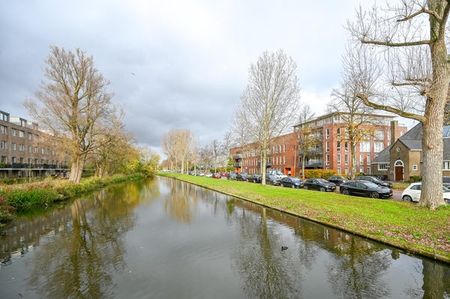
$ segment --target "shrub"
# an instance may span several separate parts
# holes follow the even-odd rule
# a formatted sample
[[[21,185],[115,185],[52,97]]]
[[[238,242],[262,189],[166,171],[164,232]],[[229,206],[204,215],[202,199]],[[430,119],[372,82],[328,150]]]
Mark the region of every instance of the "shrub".
[[[57,200],[60,196],[56,191],[49,189],[37,189],[31,190],[18,189],[10,191],[6,195],[6,200],[9,205],[13,207],[19,211],[27,210],[36,207],[46,207],[53,202]]]
[[[410,176],[410,182],[419,182],[423,179],[422,178],[421,176]]]
[[[306,169],[305,172],[305,178],[322,178],[327,179],[331,176],[336,175],[336,173],[334,170],[318,169]]]

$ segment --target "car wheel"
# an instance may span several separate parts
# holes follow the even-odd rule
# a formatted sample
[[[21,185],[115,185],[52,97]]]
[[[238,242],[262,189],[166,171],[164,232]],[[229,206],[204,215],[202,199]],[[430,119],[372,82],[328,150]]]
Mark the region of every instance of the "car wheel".
[[[350,194],[348,189],[343,189],[342,192],[344,195],[349,195]]]
[[[379,194],[376,192],[372,192],[371,194],[370,192],[370,197],[373,198],[379,198]]]
[[[406,195],[402,197],[402,200],[410,202],[412,202],[412,197],[408,195]]]
[[[320,187],[320,191],[323,192],[327,191],[326,190],[324,187]]]

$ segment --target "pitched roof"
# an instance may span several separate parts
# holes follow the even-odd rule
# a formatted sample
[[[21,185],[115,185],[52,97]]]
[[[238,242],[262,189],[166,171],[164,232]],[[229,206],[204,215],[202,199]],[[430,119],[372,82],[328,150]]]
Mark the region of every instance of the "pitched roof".
[[[423,134],[422,125],[423,124],[419,123],[399,138],[398,140],[404,144],[408,149],[413,150],[422,150],[422,142]],[[450,126],[444,126],[443,131],[443,149],[444,155],[443,160],[450,160]],[[390,150],[392,146],[391,144],[378,154],[378,156],[372,161],[375,163],[384,163],[384,162],[388,163],[390,160]]]

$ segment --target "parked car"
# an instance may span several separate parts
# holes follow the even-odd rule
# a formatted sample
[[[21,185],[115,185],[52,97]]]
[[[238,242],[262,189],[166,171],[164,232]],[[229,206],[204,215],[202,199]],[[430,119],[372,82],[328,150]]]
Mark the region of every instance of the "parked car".
[[[335,191],[336,187],[337,186],[333,183],[329,182],[324,179],[319,178],[315,179],[308,179],[303,182],[303,185],[304,189],[318,190],[321,191],[331,191],[329,192]]]
[[[211,178],[213,177],[213,174],[212,173],[208,173],[204,176]]]
[[[443,186],[447,188],[450,188],[450,177],[448,176],[444,176],[443,179]]]
[[[363,180],[357,180],[353,181],[349,181],[340,185],[340,193],[348,195],[365,196],[373,198],[388,198],[392,197],[393,191],[389,187],[381,186],[371,182]]]
[[[280,178],[276,175],[271,174],[267,174],[266,177],[266,184],[274,185],[275,186],[279,186],[280,184]]]
[[[230,173],[228,177],[229,180],[236,180],[237,176],[237,174],[235,173]]]
[[[356,180],[368,181],[380,186],[391,188],[392,188],[392,183],[390,182],[381,181],[381,180],[373,176],[358,176],[360,177],[356,177]]]
[[[332,176],[328,178],[328,181],[333,183],[337,185],[338,186],[339,186],[343,183],[347,182],[347,179],[343,178],[345,177],[339,176]]]
[[[257,183],[261,183],[262,179],[262,176],[258,174],[255,174],[248,177],[248,179],[249,182]]]
[[[421,193],[421,186],[422,188],[421,182],[416,182],[418,183],[413,183],[408,186],[403,192],[401,196],[402,200],[414,202],[419,202]],[[447,187],[443,186],[443,197],[446,202],[450,204],[450,191]]]
[[[303,187],[303,184],[301,180],[297,178],[293,177],[285,177],[280,180],[280,185],[286,187],[295,188],[299,188]]]
[[[246,173],[238,173],[236,176],[236,180],[239,181],[247,181],[248,179],[248,174]]]

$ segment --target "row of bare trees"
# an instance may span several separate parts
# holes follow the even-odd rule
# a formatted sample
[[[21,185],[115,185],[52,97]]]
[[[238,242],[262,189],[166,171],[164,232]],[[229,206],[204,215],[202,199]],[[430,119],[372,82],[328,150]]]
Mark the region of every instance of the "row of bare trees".
[[[171,170],[183,173],[187,172],[189,170],[195,170],[199,169],[208,170],[212,170],[216,173],[218,169],[223,169],[227,167],[228,161],[228,155],[231,144],[230,134],[226,134],[222,141],[215,139],[210,142],[203,145],[200,145],[190,130],[184,129],[174,129],[165,134],[162,141],[162,147],[167,158],[165,167]]]
[[[82,50],[69,51],[58,47],[51,47],[50,55],[46,61],[45,78],[35,98],[27,101],[26,106],[31,114],[52,137],[58,147],[59,152],[64,152],[70,157],[71,163],[69,180],[79,184],[86,163],[93,164],[97,176],[104,176],[121,170],[133,160],[141,160],[140,153],[132,143],[132,137],[124,131],[122,111],[112,104],[112,93],[108,91],[109,83],[95,67],[93,57],[88,55]]]

